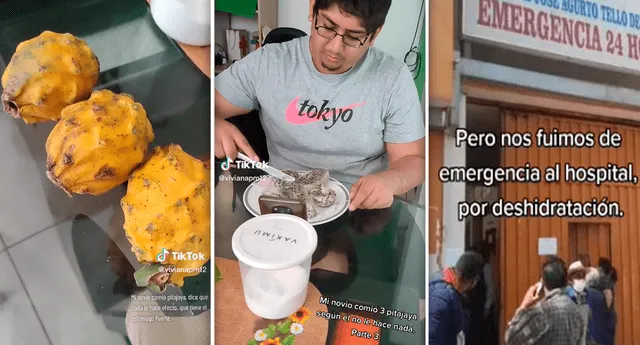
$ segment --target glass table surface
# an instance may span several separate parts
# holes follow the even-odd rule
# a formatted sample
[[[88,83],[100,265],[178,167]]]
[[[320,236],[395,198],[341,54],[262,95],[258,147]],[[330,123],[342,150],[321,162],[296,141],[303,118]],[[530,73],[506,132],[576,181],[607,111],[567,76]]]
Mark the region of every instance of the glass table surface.
[[[126,185],[122,185],[101,196],[75,195],[71,198],[48,180],[45,174],[45,142],[55,124],[51,122],[29,125],[0,111],[0,157],[4,163],[0,183],[0,214],[4,221],[0,228],[0,314],[0,344],[109,345],[127,344],[125,325],[125,317],[132,295],[140,292],[133,279],[133,272],[139,265],[122,230],[123,216],[119,203],[126,191]],[[96,89],[108,89],[114,92],[130,94],[143,105],[153,126],[155,137],[149,148],[174,143],[196,158],[208,156],[210,149],[210,80],[186,56],[178,45],[157,28],[150,14],[147,2],[143,0],[1,0],[0,5],[0,74],[4,71],[19,42],[38,36],[42,31],[68,32],[87,41],[100,61],[101,72]],[[203,302],[165,302],[172,305],[200,304],[202,309],[164,312],[166,315],[187,317],[208,309],[210,305],[209,274],[202,274],[194,278],[186,278],[184,289],[170,289],[167,294],[186,295],[206,295]]]
[[[402,311],[416,316],[417,320],[410,320],[386,313],[374,315],[359,314],[377,321],[402,326],[410,326],[413,331],[407,332],[391,329],[381,329],[379,344],[392,345],[411,345],[424,344],[425,334],[424,308],[425,292],[425,207],[398,197],[390,208],[378,210],[358,210],[346,213],[334,221],[314,227],[318,235],[318,247],[313,255],[310,281],[320,292],[321,296],[340,301],[347,301],[364,305],[382,307],[388,310]],[[252,182],[250,177],[261,176],[262,172],[258,170],[233,168],[223,171],[219,162],[214,162],[215,207],[215,258],[238,260],[231,249],[231,238],[236,228],[252,217],[243,204],[243,193]],[[326,345],[357,343],[355,338],[347,339],[337,334],[338,321],[330,320]],[[327,306],[330,314],[345,313],[358,314],[356,310]],[[311,317],[316,317],[316,311],[310,310]],[[225,283],[223,277],[218,285]]]

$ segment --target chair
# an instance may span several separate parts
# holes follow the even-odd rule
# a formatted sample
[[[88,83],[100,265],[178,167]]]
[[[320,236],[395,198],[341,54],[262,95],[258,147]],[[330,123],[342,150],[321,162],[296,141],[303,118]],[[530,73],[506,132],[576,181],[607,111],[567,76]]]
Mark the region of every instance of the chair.
[[[281,43],[289,41],[296,38],[303,37],[307,35],[304,31],[294,28],[285,27],[281,27],[273,30],[268,33],[264,41],[264,45],[274,43]]]
[[[261,124],[258,111],[255,110],[247,114],[236,116],[228,119],[229,122],[235,125],[246,138],[251,146],[262,161],[269,161],[266,136]],[[269,32],[264,41],[264,45],[275,43],[281,43],[289,41],[295,38],[306,36],[306,33],[298,29],[286,27],[280,27]]]

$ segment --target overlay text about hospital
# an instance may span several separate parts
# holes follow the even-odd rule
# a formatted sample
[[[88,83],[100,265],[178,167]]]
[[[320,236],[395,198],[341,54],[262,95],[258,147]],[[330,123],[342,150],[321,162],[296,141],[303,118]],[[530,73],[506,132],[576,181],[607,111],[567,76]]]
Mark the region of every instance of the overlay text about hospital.
[[[597,156],[590,164],[576,164],[565,155],[560,155],[558,149],[581,150],[588,150],[596,147],[616,150],[623,146],[624,137],[615,130],[607,128],[599,132],[584,131],[564,132],[554,128],[540,128],[533,132],[475,133],[459,127],[455,132],[455,146],[462,148],[493,147],[503,150],[515,150],[518,164],[481,167],[464,165],[458,166],[444,166],[438,171],[440,181],[444,183],[461,182],[488,187],[495,187],[501,183],[552,183],[593,184],[598,187],[611,183],[637,185],[638,179],[634,171],[634,162]],[[458,219],[462,220],[469,216],[476,217],[490,214],[496,217],[548,217],[597,218],[624,217],[624,212],[617,200],[611,200],[607,194],[600,192],[598,196],[584,197],[580,200],[569,198],[555,200],[547,195],[529,196],[520,200],[506,200],[501,197],[491,201],[480,201],[466,200],[458,203]],[[527,160],[526,155],[518,156],[517,149],[525,149],[535,147],[541,149],[556,149],[548,165],[541,167]]]

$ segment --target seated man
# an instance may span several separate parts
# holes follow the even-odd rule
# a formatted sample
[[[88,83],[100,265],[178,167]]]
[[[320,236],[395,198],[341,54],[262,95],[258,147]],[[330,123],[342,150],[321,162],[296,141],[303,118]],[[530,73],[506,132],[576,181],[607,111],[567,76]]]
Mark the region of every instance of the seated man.
[[[226,119],[258,109],[266,137],[271,166],[280,169],[308,170],[320,168],[329,170],[331,176],[351,189],[351,210],[358,208],[370,209],[390,207],[394,195],[401,195],[423,183],[425,176],[424,115],[412,75],[405,63],[371,47],[381,30],[392,0],[311,0],[308,18],[311,24],[311,35],[278,44],[266,45],[235,63],[215,78],[215,157],[235,159],[239,149],[255,160],[259,160],[243,135]]]

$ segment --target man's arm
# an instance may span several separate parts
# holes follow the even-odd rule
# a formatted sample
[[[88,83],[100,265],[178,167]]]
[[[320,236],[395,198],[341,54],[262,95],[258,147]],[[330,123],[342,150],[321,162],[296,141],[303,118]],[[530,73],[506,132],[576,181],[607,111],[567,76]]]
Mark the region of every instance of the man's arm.
[[[401,70],[397,79],[393,84],[389,102],[388,114],[384,117],[385,125],[383,137],[389,161],[389,169],[379,174],[390,182],[390,188],[395,196],[403,194],[425,182],[425,136],[426,128],[424,122],[424,111],[411,73],[405,65]]]
[[[602,290],[606,302],[607,308],[611,308],[613,301],[613,292],[612,290],[614,286],[614,284],[611,278],[607,275],[603,273],[601,273],[599,279],[599,284],[597,285],[601,285]]]
[[[506,345],[537,344],[539,339],[547,332],[550,326],[544,313],[541,308],[537,307],[531,307],[533,308],[519,309],[513,318],[508,324],[505,334]]]
[[[603,292],[605,299],[607,308],[611,308],[613,301],[613,294],[611,289],[605,289]]]
[[[216,120],[225,120],[231,117],[248,113],[252,110],[246,108],[237,106],[233,104],[223,97],[217,89],[215,91],[215,104],[214,115]]]
[[[377,174],[388,182],[388,186],[394,195],[401,195],[422,184],[425,180],[425,139],[423,138],[413,142],[400,144],[392,143],[386,143],[385,145],[389,160],[389,169]]]
[[[263,48],[260,48],[238,61],[237,61],[224,71],[215,77],[215,101],[214,114],[216,119],[227,119],[231,117],[248,113],[252,110],[259,108],[258,94],[265,72],[262,67],[268,55]]]
[[[391,92],[388,98],[389,106],[383,120],[384,124],[383,139],[389,162],[389,169],[362,177],[351,187],[349,211],[353,211],[358,208],[373,209],[391,207],[395,195],[403,194],[425,182],[425,154],[424,149],[426,129],[424,123],[424,114],[412,76],[405,64],[400,70],[398,78],[390,87]]]
[[[350,193],[350,203],[349,210],[353,211],[358,208],[364,208],[368,209],[383,208],[391,206],[393,202],[393,196],[402,194],[423,183],[425,176],[424,167],[425,163],[424,152],[424,138],[405,144],[387,144],[387,151],[390,162],[390,168],[384,171],[362,177],[352,186]]]
[[[215,78],[215,98],[214,117],[215,139],[215,155],[219,158],[226,157],[235,161],[238,150],[242,151],[252,159],[260,160],[242,133],[232,124],[226,120],[231,117],[248,113],[253,109],[258,109],[259,105],[258,96],[258,91],[265,73],[261,66],[266,58],[263,47],[233,64]]]

